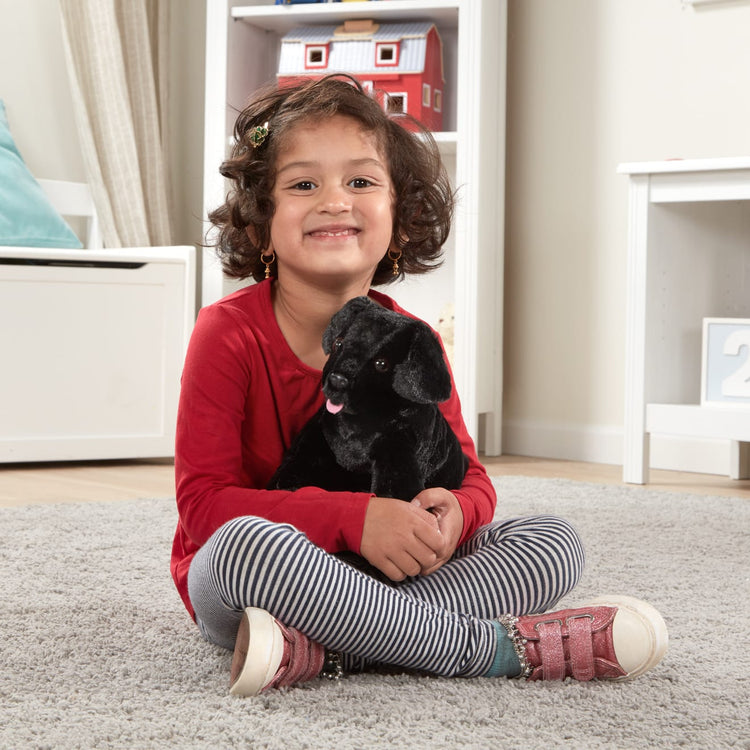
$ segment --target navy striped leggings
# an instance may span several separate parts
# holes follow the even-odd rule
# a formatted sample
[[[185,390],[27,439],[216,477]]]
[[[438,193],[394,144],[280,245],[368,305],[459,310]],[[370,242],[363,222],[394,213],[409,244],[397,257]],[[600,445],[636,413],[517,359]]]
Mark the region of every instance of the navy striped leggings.
[[[518,615],[546,611],[575,586],[582,572],[584,556],[579,536],[566,521],[549,515],[500,521],[483,527],[457,550],[453,558],[434,573],[389,586],[359,571],[316,546],[292,526],[249,516],[236,518],[221,527],[196,554],[189,571],[189,593],[202,634],[210,642],[232,650],[243,610],[250,606],[265,609],[285,625],[294,627],[330,650],[342,652],[345,671],[359,671],[376,664],[421,670],[444,676],[479,676],[489,672],[497,647],[497,631],[491,620],[505,614]]]

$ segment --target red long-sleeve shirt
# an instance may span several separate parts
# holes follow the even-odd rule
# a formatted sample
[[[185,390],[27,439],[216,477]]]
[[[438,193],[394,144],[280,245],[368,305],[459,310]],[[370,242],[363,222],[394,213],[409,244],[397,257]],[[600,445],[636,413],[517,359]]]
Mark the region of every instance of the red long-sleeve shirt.
[[[221,525],[238,516],[251,515],[294,525],[316,544],[331,553],[347,550],[359,552],[366,510],[371,494],[358,492],[328,492],[311,486],[294,491],[270,491],[264,489],[296,434],[322,404],[321,372],[301,362],[289,348],[272,312],[271,280],[247,287],[201,310],[193,332],[184,365],[177,422],[175,463],[177,503],[179,518],[172,550],[171,573],[189,614],[194,615],[187,591],[187,573],[194,554]],[[454,492],[463,511],[464,523],[461,543],[492,518],[497,498],[462,419],[459,400],[454,388],[451,398],[439,406],[460,441],[470,465],[461,488]],[[388,309],[404,312],[391,298],[371,290],[370,296]]]

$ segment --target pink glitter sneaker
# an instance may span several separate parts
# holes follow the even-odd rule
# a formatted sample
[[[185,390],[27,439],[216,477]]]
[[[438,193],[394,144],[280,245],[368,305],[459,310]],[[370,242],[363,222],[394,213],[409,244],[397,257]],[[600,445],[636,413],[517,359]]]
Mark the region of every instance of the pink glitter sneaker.
[[[280,623],[267,611],[250,607],[244,612],[237,635],[230,673],[230,694],[238,696],[254,696],[268,689],[285,687],[310,680],[321,674],[326,666],[326,677],[337,677],[341,675],[340,664],[334,659],[334,673],[330,672],[331,664],[326,662],[327,655],[323,646],[312,641],[296,629],[286,627]]]
[[[569,677],[582,681],[594,679],[630,679],[650,670],[660,662],[667,650],[668,636],[666,625],[660,613],[647,603],[631,597],[619,596],[597,598],[584,607],[521,617],[504,617],[499,620],[506,629],[521,663],[521,677],[530,680],[563,680]]]

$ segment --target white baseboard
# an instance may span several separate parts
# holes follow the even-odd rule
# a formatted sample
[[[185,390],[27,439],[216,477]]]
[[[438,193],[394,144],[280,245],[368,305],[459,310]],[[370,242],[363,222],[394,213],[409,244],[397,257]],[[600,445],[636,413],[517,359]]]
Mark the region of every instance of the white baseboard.
[[[503,452],[507,454],[611,464],[622,464],[622,428],[520,420],[505,420],[503,424]]]
[[[584,425],[518,420],[505,420],[503,426],[503,453],[507,454],[621,465],[623,460],[623,431],[621,427],[596,425]],[[728,476],[730,471],[730,441],[724,440],[687,438],[664,435],[651,435],[651,468],[723,475]]]

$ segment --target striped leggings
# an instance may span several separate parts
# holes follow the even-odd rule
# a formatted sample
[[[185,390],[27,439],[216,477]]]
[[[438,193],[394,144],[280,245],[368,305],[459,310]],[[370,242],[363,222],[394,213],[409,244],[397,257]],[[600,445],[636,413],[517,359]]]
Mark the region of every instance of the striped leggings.
[[[518,615],[547,611],[577,584],[582,571],[584,555],[577,533],[566,521],[549,515],[500,521],[482,527],[437,572],[389,585],[362,573],[311,543],[305,535],[291,526],[249,516],[236,518],[222,526],[197,553],[189,570],[189,593],[201,632],[208,641],[232,650],[243,610],[250,606],[266,609],[283,624],[296,628],[328,649],[342,653],[345,671],[359,671],[375,665],[388,665],[446,676],[478,676],[488,673],[497,649],[497,631],[491,620],[505,613]]]

